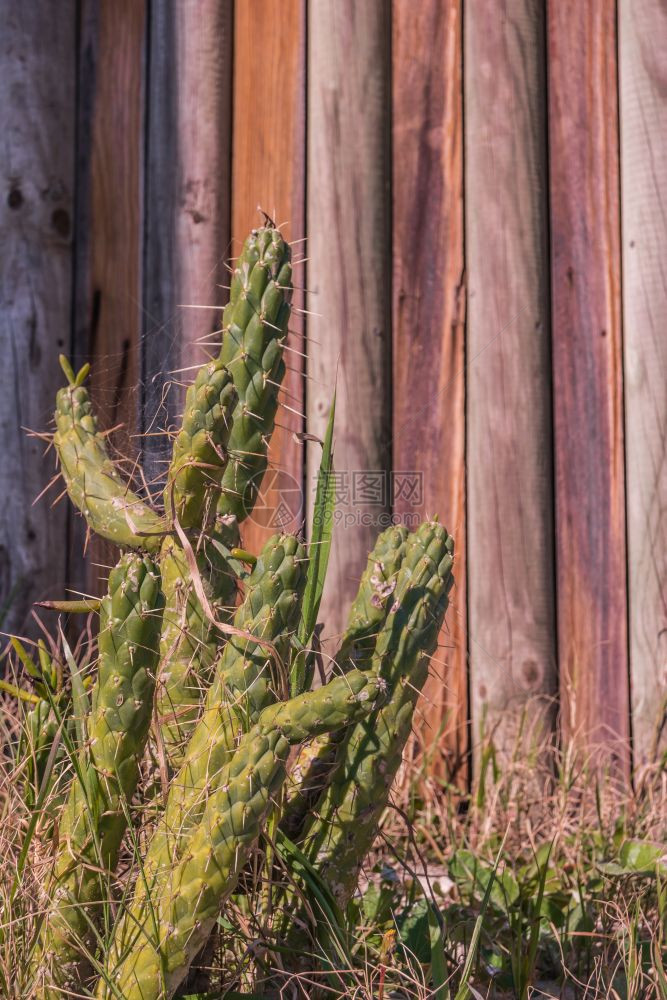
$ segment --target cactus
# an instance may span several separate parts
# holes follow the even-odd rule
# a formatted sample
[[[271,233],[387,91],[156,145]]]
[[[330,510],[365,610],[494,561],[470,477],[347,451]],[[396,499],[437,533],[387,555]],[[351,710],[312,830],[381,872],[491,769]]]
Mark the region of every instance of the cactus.
[[[84,952],[91,946],[91,923],[100,908],[106,875],[114,871],[126,823],[127,807],[135,791],[150,722],[162,614],[164,603],[158,571],[150,557],[131,554],[123,556],[109,577],[109,593],[102,603],[98,677],[92,695],[92,708],[86,721],[88,741],[87,755],[78,763],[82,773],[74,779],[60,824],[59,848],[49,889],[50,908],[42,925],[40,951],[43,961],[50,966],[53,985],[46,988],[44,997],[61,996],[61,988],[75,988],[81,981],[87,966]]]
[[[282,357],[290,313],[291,255],[280,233],[269,222],[249,236],[234,271],[219,355],[201,367],[188,391],[163,495],[164,515],[130,490],[112,461],[97,427],[85,383],[87,365],[77,374],[63,361],[69,385],[58,392],[54,441],[68,493],[94,532],[137,552],[125,554],[110,575],[108,596],[102,601],[98,675],[87,725],[88,744],[78,747],[76,774],[60,816],[59,843],[38,942],[40,996],[51,1000],[68,989],[86,990],[90,956],[106,969],[96,993],[133,1000],[172,996],[257,845],[269,815],[300,842],[306,860],[329,885],[342,906],[356,887],[360,867],[371,846],[411,725],[413,712],[444,615],[451,582],[452,540],[435,520],[411,534],[397,526],[383,532],[370,555],[328,683],[313,692],[289,683],[297,656],[303,656],[299,616],[304,586],[320,586],[319,570],[309,569],[306,546],[288,534],[267,541],[249,576],[236,559],[241,521],[252,511],[263,474],[285,366]],[[95,929],[119,854],[153,709],[157,719],[156,740],[168,753],[165,801],[152,801],[156,819],[119,909],[108,954],[99,955]],[[42,767],[55,722],[44,705],[31,719]],[[285,791],[289,749],[301,745],[300,774]],[[288,902],[300,905],[290,890],[280,890],[274,931]],[[237,588],[245,594],[235,612]]]

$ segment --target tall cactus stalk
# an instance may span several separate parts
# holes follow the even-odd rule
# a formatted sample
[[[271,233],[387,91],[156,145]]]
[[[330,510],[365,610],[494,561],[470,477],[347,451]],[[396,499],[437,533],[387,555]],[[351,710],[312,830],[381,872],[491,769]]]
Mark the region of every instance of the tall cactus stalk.
[[[109,577],[109,593],[102,602],[98,677],[92,695],[92,707],[86,722],[88,745],[79,765],[81,772],[73,781],[60,823],[59,846],[48,896],[48,910],[43,922],[39,953],[50,970],[53,983],[42,992],[45,998],[61,997],[64,988],[77,988],[88,967],[86,952],[91,946],[93,926],[108,891],[109,876],[114,871],[126,824],[127,811],[138,782],[139,764],[147,739],[151,717],[159,639],[164,602],[158,569],[149,557],[132,554],[123,556]]]

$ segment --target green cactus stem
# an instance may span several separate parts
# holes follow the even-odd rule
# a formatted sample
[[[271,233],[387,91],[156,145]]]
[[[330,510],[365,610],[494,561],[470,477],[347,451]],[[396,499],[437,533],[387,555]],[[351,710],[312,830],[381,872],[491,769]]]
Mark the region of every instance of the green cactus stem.
[[[232,417],[232,428],[228,444],[229,459],[222,478],[218,512],[223,515],[233,514],[241,523],[252,510],[266,465],[268,444],[274,425],[278,394],[285,370],[282,354],[289,321],[292,284],[289,248],[277,229],[267,226],[252,231],[245,243],[232,277],[229,302],[223,311],[223,332],[220,360],[231,373],[238,396]]]
[[[61,470],[70,499],[83,515],[91,529],[102,537],[124,547],[158,550],[167,529],[166,522],[132,491],[121,477],[107,450],[105,436],[99,432],[88,392],[82,383],[88,369],[86,365],[75,377],[68,362],[61,356],[61,365],[71,383],[58,391],[56,400],[54,444],[59,458]]]
[[[350,727],[338,749],[336,766],[329,785],[322,794],[304,828],[303,849],[306,856],[328,883],[338,903],[345,906],[356,886],[360,867],[371,846],[410,732],[415,704],[428,674],[429,659],[436,647],[452,584],[453,541],[441,525],[434,521],[425,523],[409,538],[389,613],[377,640],[371,669],[387,682],[387,702],[369,718]]]
[[[149,730],[164,599],[158,570],[150,557],[132,553],[124,555],[109,576],[109,593],[102,601],[98,677],[93,689],[91,710],[87,720],[88,754],[80,759],[81,780],[75,776],[60,822],[59,846],[48,894],[48,912],[42,924],[39,951],[44,972],[49,977],[40,996],[52,1000],[63,995],[63,990],[78,988],[88,969],[84,951],[91,947],[91,921],[98,917],[109,874],[114,871],[126,824],[126,810],[138,783],[139,765]]]
[[[165,509],[168,515],[176,517],[183,528],[203,531],[214,517],[221,479],[227,460],[226,449],[232,425],[231,415],[237,401],[237,395],[231,375],[220,359],[206,363],[198,372],[194,382],[187,390],[181,429],[174,443],[172,460],[164,493]]]

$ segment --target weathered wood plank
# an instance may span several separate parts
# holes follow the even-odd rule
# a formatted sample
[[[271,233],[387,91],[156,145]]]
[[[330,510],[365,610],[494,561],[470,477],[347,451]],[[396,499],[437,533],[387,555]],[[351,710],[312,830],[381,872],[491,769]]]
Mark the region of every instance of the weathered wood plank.
[[[143,442],[143,466],[148,478],[163,475],[170,452],[169,439],[155,435],[162,427],[173,425],[182,405],[184,390],[178,385],[192,381],[195,366],[213,353],[221,316],[217,311],[185,307],[221,304],[226,300],[227,271],[224,266],[230,243],[231,99],[232,61],[232,0],[184,0],[177,4],[159,0],[151,6],[147,96],[147,130],[145,212],[143,351],[143,427],[148,433]]]
[[[629,592],[629,627],[634,765],[639,766],[655,759],[656,752],[667,747],[667,470],[667,215],[667,7],[656,0],[619,0],[619,40],[624,341]]]
[[[340,633],[365,560],[378,532],[378,519],[389,510],[386,498],[366,489],[385,479],[374,475],[372,484],[361,478],[366,473],[384,473],[390,465],[390,191],[389,132],[390,4],[376,0],[311,0],[308,13],[308,290],[308,308],[318,314],[308,317],[308,360],[307,425],[310,433],[323,437],[334,386],[338,385],[335,462],[339,477],[340,512],[349,522],[335,526],[328,581],[322,604],[322,620],[326,622],[326,636]],[[310,443],[307,449],[306,497],[311,506],[321,454],[320,446]]]
[[[627,643],[620,275],[618,127],[615,4],[580,4],[572,0],[552,0],[548,6],[550,196],[551,214],[552,303],[558,635],[562,721],[566,734],[579,736],[591,749],[599,745],[602,758],[628,768],[629,710]]]
[[[511,755],[521,727],[529,738],[541,738],[551,728],[557,683],[553,579],[551,417],[548,290],[545,35],[543,4],[537,0],[509,0],[499,8],[492,0],[472,0],[465,6],[465,125],[466,255],[468,286],[467,342],[468,574],[470,683],[473,741],[479,754],[482,726],[502,755]]]
[[[143,96],[146,17],[144,0],[84,0],[82,7],[80,93],[75,302],[76,316],[75,345],[78,360],[92,361],[91,391],[102,427],[124,426],[111,437],[119,455],[127,458],[126,470],[131,470],[139,452],[140,357],[141,313],[142,187],[144,140]],[[96,564],[110,565],[118,558],[115,547],[96,538],[88,548],[88,588],[99,592],[107,576]]]
[[[392,53],[393,257],[393,466],[396,474],[416,472],[422,481],[418,497],[407,492],[408,477],[396,478],[392,509],[405,520],[438,513],[456,540],[456,586],[422,706],[421,737],[429,744],[441,732],[433,765],[438,772],[465,781],[468,746],[465,484],[465,400],[462,106],[462,0],[432,0],[416,6],[409,0],[394,0]]]
[[[52,451],[44,460],[45,442],[26,436],[25,428],[47,431],[51,421],[56,390],[64,382],[56,357],[70,351],[73,193],[74,189],[76,4],[70,0],[56,6],[43,0],[27,5],[4,0],[0,5],[3,29],[0,45],[0,131],[2,135],[2,192],[0,200],[0,230],[3,250],[0,265],[0,343],[4,360],[0,377],[0,436],[3,448],[0,476],[2,511],[0,525],[0,629],[25,633],[31,606],[36,599],[62,597],[67,573],[67,503],[49,506],[62,487],[57,486],[34,507],[32,503],[56,472]]]
[[[232,216],[233,254],[237,254],[249,230],[262,223],[258,205],[273,218],[290,241],[295,241],[293,251],[295,263],[305,256],[305,102],[306,0],[289,0],[278,5],[264,0],[236,0],[234,24],[233,212]],[[304,322],[301,310],[304,303],[305,265],[294,264],[295,297],[288,344],[293,348],[284,352],[287,369],[277,421],[269,452],[270,467],[263,484],[262,499],[251,519],[243,527],[244,544],[254,552],[277,530],[300,529],[304,510],[298,501],[303,481],[303,446],[293,433],[303,431],[304,388],[303,353]],[[289,503],[281,508],[281,498]]]

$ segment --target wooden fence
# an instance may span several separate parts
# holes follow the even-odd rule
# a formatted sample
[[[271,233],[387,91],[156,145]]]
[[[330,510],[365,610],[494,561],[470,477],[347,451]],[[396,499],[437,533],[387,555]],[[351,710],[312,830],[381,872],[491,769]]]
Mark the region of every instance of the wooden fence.
[[[666,746],[667,622],[667,8],[659,0],[186,0],[0,0],[0,126],[4,191],[2,201],[0,424],[5,457],[0,466],[0,569],[5,628],[24,630],[33,600],[96,584],[78,556],[81,524],[47,497],[30,506],[54,473],[52,457],[21,428],[46,429],[60,375],[56,357],[62,350],[93,363],[92,389],[106,426],[124,425],[114,438],[121,451],[140,456],[147,479],[159,473],[167,444],[158,433],[179,411],[178,373],[198,363],[219,326],[219,310],[202,308],[224,302],[225,261],[265,208],[294,242],[298,292],[291,343],[284,409],[271,453],[276,467],[303,485],[307,508],[319,450],[293,431],[321,435],[336,381],[338,390],[336,462],[346,525],[338,527],[323,612],[331,634],[338,631],[381,516],[439,513],[457,540],[457,588],[423,715],[451,767],[467,760],[485,722],[501,750],[510,746],[524,716],[605,749],[605,757],[626,773]],[[355,474],[359,484],[393,483],[394,493],[347,499]],[[253,547],[269,529],[252,523],[245,535]],[[88,564],[107,557],[97,546]]]

